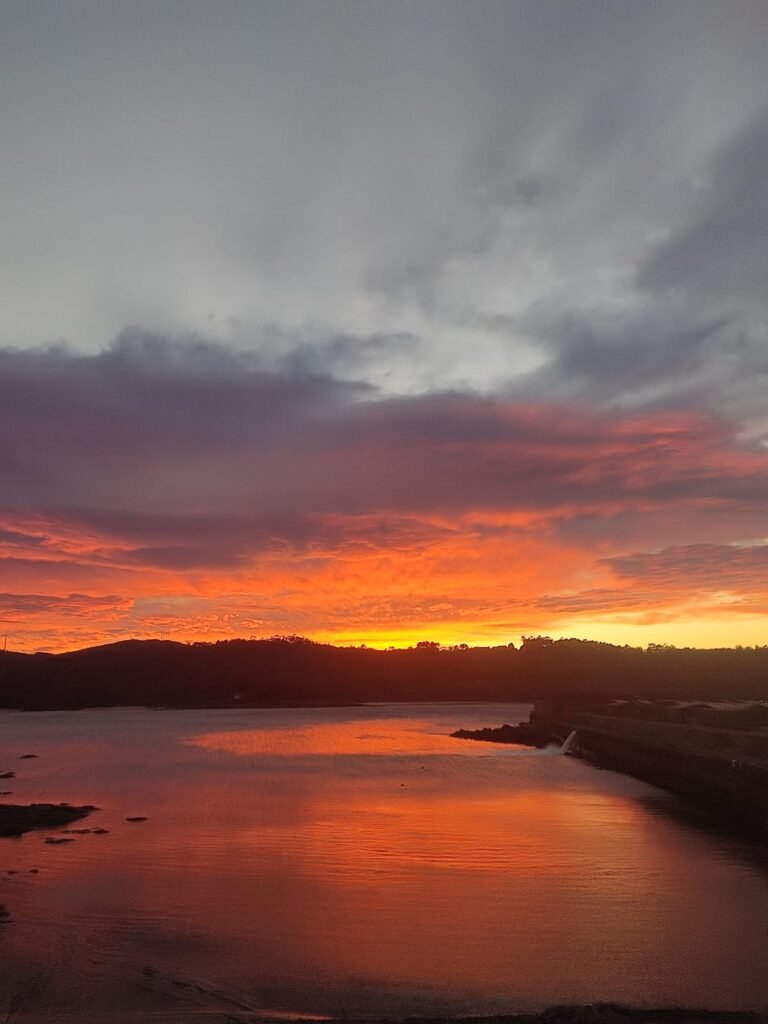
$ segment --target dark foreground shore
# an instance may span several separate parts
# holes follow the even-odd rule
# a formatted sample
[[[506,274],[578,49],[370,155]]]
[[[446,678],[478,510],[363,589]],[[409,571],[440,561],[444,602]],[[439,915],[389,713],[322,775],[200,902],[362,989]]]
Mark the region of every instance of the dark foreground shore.
[[[768,1013],[741,1011],[713,1011],[684,1008],[668,1008],[648,1009],[634,1008],[612,1003],[581,1006],[556,1006],[541,1012],[531,1014],[460,1018],[410,1018],[400,1024],[768,1024]],[[369,1020],[362,1021],[345,1020],[343,1024],[394,1024],[390,1020]]]

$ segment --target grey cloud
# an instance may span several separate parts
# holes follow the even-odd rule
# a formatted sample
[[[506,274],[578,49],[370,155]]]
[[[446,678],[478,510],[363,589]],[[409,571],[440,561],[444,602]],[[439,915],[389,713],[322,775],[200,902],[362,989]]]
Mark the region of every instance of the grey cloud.
[[[120,422],[138,438],[162,431],[166,443],[173,444],[181,423],[185,442],[215,437],[221,441],[248,428],[255,438],[280,427],[280,418],[292,415],[297,409],[306,415],[366,392],[365,385],[349,385],[325,376],[314,379],[308,374],[280,375],[263,370],[256,356],[197,338],[184,339],[182,344],[166,336],[131,328],[120,335],[110,346],[91,356],[62,347],[2,351],[4,412],[29,428],[61,420],[76,424],[78,408],[87,409],[94,420],[81,426],[85,430],[94,429],[101,414],[114,423]],[[189,414],[197,407],[206,417],[204,433],[195,435],[195,417]]]
[[[667,6],[587,0],[577,6],[536,2],[381,4],[369,9],[338,1],[291,10],[281,3],[232,3],[223,14],[196,0],[171,0],[162,6],[139,0],[128,10],[110,8],[97,19],[79,2],[40,18],[23,4],[0,15],[0,105],[6,154],[2,174],[0,342],[22,348],[61,337],[93,353],[130,323],[147,324],[155,334],[212,334],[259,352],[276,347],[274,368],[363,379],[397,394],[471,388],[500,392],[511,379],[532,398],[572,397],[607,403],[693,400],[745,419],[757,415],[758,324],[765,321],[762,160],[768,95],[762,41],[768,16],[761,0],[682,0]],[[222,430],[238,411],[238,395],[222,379]]]
[[[640,269],[639,287],[651,290],[678,289],[709,301],[713,294],[735,309],[746,300],[765,310],[765,283],[768,279],[768,138],[768,104],[715,155],[707,171],[707,176],[689,202],[680,223],[673,225],[672,237],[657,249]]]
[[[144,566],[177,571],[242,567],[251,559],[269,551],[278,554],[289,548],[295,557],[311,556],[315,561],[334,551],[359,552],[384,548],[390,551],[419,549],[453,532],[450,528],[427,523],[406,515],[334,516],[301,513],[288,509],[252,515],[189,515],[176,511],[160,515],[83,509],[67,509],[63,516],[65,522],[90,531],[96,545],[92,559],[125,567]]]
[[[641,552],[605,559],[604,564],[608,565],[619,578],[643,585],[651,585],[669,593],[679,589],[706,592],[715,592],[732,589],[737,591],[762,592],[768,589],[768,544],[739,545],[696,544],[671,547],[657,552]]]
[[[162,546],[142,546],[126,552],[113,554],[115,560],[183,572],[189,570],[209,568],[232,568],[245,562],[245,552],[237,550],[233,543],[225,539],[221,544],[204,547],[194,547],[177,544]]]
[[[212,568],[234,568],[244,564],[247,558],[282,544],[289,544],[298,553],[327,532],[312,516],[289,509],[250,515],[236,514],[185,513],[179,509],[162,513],[128,512],[117,510],[76,508],[66,510],[66,520],[90,531],[104,546],[96,548],[96,556],[117,564],[147,566],[178,571]],[[111,546],[118,541],[121,547]]]
[[[0,527],[0,546],[27,547],[35,547],[44,545],[46,538],[42,536]]]
[[[390,376],[397,365],[407,368],[421,342],[415,335],[406,332],[393,334],[377,334],[361,337],[342,335],[304,340],[287,337],[281,339],[282,345],[273,356],[274,365],[289,376],[323,376],[330,375],[335,378],[361,380],[376,377],[384,381]],[[267,354],[262,349],[260,353],[263,359]]]
[[[722,343],[723,332],[730,322],[722,317],[701,323],[685,323],[672,312],[667,319],[659,317],[657,311],[646,311],[641,314],[626,318],[597,313],[573,314],[556,323],[530,324],[545,340],[554,359],[542,370],[510,387],[510,393],[524,394],[529,391],[566,399],[588,401],[599,404],[619,403],[649,406],[668,403],[679,404],[682,395],[690,390],[691,380],[699,375]]]
[[[118,570],[105,560],[98,562],[84,555],[80,557],[66,557],[52,548],[51,554],[48,558],[33,557],[0,557],[0,578],[14,581],[14,586],[47,591],[57,591],[64,587],[71,588],[82,587],[110,592],[114,589],[116,576],[134,582],[147,572],[142,567],[121,565]]]
[[[641,609],[669,607],[684,601],[707,599],[727,591],[739,596],[737,601],[730,600],[726,606],[732,611],[756,612],[765,610],[754,602],[768,594],[768,544],[741,545],[709,543],[682,543],[654,551],[637,551],[630,554],[599,559],[598,563],[610,569],[615,577],[616,586],[542,596],[535,601],[536,607],[544,611],[572,615],[603,613],[614,615]]]
[[[765,421],[768,360],[766,353],[768,313],[764,283],[768,278],[768,194],[764,170],[768,157],[768,97],[761,106],[726,125],[717,145],[700,158],[649,208],[646,237],[638,231],[634,251],[627,253],[623,281],[611,297],[575,295],[570,289],[525,312],[516,326],[536,338],[549,357],[544,366],[512,383],[511,391],[582,399],[603,404],[693,406],[717,409],[744,422]]]

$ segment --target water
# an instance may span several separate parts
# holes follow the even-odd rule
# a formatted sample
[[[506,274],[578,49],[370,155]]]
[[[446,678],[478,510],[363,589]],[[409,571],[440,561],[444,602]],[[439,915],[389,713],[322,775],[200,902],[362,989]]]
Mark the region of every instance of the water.
[[[0,712],[0,771],[14,769],[19,777],[2,783],[19,802],[41,800],[95,803],[102,809],[81,825],[106,826],[111,834],[78,836],[69,845],[45,845],[46,831],[0,841],[0,898],[14,919],[0,928],[0,1021],[16,999],[14,1024],[65,1021],[243,1021],[271,1015],[400,1016],[518,1011],[558,1002],[604,1000],[743,1008],[768,1007],[768,874],[759,853],[704,828],[673,798],[645,784],[565,756],[451,739],[454,728],[520,721],[529,709],[510,705],[387,705],[352,709],[173,711],[117,709],[31,714]],[[130,815],[147,815],[144,823],[125,822]],[[16,760],[30,751],[38,760]]]

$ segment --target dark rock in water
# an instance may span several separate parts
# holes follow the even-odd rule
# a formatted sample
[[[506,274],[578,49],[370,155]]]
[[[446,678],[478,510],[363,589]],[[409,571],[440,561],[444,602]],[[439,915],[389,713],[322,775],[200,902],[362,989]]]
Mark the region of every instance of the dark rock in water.
[[[53,837],[49,837],[44,840],[44,844],[56,845],[74,842],[74,839],[67,837],[57,838]]]
[[[4,796],[11,795],[13,791],[0,791],[0,796]]]
[[[15,777],[15,772],[12,771],[8,771],[4,773],[0,773],[0,779],[4,779],[13,778]]]
[[[523,745],[542,748],[558,740],[548,731],[527,723],[522,723],[515,726],[507,724],[494,728],[489,727],[474,730],[462,729],[450,734],[454,737],[481,741]]]
[[[72,807],[68,805],[40,804],[22,805],[0,804],[0,836],[18,836],[34,829],[62,827],[85,817],[96,808],[91,805]]]
[[[142,822],[148,820],[148,818],[144,816],[130,816],[125,819],[128,822]]]
[[[11,915],[7,908],[4,904],[0,904],[0,925],[7,923],[11,920]]]
[[[89,828],[71,828],[62,830],[62,834],[67,835],[88,835],[93,834],[95,835],[108,834],[109,830],[102,828]]]
[[[30,874],[35,874],[39,873],[39,869],[35,868],[33,868],[28,870]]]
[[[18,759],[34,759],[38,758],[38,755],[30,753],[26,753],[28,754],[20,755]]]

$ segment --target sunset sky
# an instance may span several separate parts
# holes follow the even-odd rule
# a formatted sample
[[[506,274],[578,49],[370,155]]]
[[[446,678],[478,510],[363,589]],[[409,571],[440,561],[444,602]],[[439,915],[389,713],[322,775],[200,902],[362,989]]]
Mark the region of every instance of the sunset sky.
[[[131,637],[211,639],[293,633],[336,642],[389,646],[423,640],[495,644],[534,634],[706,646],[768,643],[768,4],[763,0],[644,2],[536,0],[226,1],[168,0],[7,0],[0,9],[0,642],[15,650],[62,650]]]

